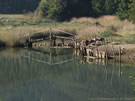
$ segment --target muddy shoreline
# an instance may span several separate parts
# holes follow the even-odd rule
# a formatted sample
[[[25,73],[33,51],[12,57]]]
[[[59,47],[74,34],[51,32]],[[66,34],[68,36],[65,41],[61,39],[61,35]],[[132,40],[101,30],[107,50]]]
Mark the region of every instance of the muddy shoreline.
[[[122,45],[115,45],[113,46],[115,51],[117,51],[118,53],[120,47],[122,50],[121,59],[120,61],[120,57],[119,54],[118,54],[114,56],[114,60],[118,62],[121,61],[121,63],[128,64],[135,64],[135,45],[133,44],[126,44]],[[108,45],[108,48],[107,48],[109,52],[113,52],[113,50],[112,45]],[[104,46],[99,46],[98,49],[102,51],[106,51],[105,50]]]

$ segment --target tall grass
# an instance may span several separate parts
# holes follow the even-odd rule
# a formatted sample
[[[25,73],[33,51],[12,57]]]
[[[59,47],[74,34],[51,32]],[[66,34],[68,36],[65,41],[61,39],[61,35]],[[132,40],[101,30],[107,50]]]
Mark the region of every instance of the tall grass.
[[[87,27],[83,29],[78,30],[77,33],[77,38],[81,40],[83,39],[87,39],[93,37],[93,36],[97,36],[101,33],[109,29],[104,27],[98,26],[90,26],[88,27]]]
[[[26,17],[22,14],[0,14],[0,18],[24,18]]]
[[[71,22],[86,23],[97,23],[97,22],[104,26],[113,26],[117,28],[117,29],[126,30],[135,30],[135,25],[133,23],[126,20],[122,21],[116,16],[106,15],[107,16],[103,16],[98,18],[89,18],[85,17],[79,18],[75,18],[71,19]]]
[[[25,44],[26,40],[27,38],[28,40],[28,36],[26,36],[24,35],[31,34],[31,37],[38,37],[46,35],[48,35],[50,32],[49,33],[50,29],[50,27],[46,26],[25,26],[23,27],[15,27],[17,28],[9,27],[0,27],[0,43],[1,43],[0,45],[2,45],[2,42],[5,43],[6,46],[12,46],[10,47],[17,46],[21,46]],[[75,34],[75,29],[70,27],[65,27],[59,26],[61,27],[57,26],[54,28],[60,29],[60,30]],[[60,31],[54,30],[52,29],[51,31],[53,34],[61,34],[64,32],[58,32]],[[33,34],[31,33],[36,32],[38,33]],[[40,31],[45,31],[41,33]]]
[[[105,31],[108,31],[109,30],[113,32],[117,33],[118,37],[117,35],[118,39],[116,40],[120,39],[120,41],[125,42],[125,40],[127,40],[126,43],[133,43],[134,41],[134,39],[128,36],[132,36],[135,32],[135,24],[132,24],[134,23],[127,21],[129,20],[120,20],[117,16],[105,15],[107,16],[103,16],[98,18],[87,18],[89,17],[75,18],[71,19],[71,22],[74,23],[85,23],[89,24],[90,22],[90,26],[88,26],[85,28],[78,31],[77,30],[78,36],[78,38],[82,39],[86,39],[92,35],[92,36],[97,35]],[[95,26],[96,24],[97,23],[101,26]],[[122,38],[119,37],[121,36]]]
[[[135,34],[135,25],[127,20],[121,21],[117,16],[113,16],[107,15],[108,16],[103,16],[99,18],[89,18],[85,17],[79,18],[74,18],[69,22],[53,23],[47,23],[43,21],[41,25],[41,23],[33,26],[34,25],[17,26],[15,27],[11,25],[12,26],[0,26],[0,47],[1,45],[12,46],[17,46],[25,43],[26,39],[25,40],[24,35],[31,33],[40,31],[45,30],[49,30],[51,28],[55,28],[68,32],[73,33],[77,33],[77,37],[79,40],[86,39],[97,36],[101,36],[100,34],[105,32],[108,31],[112,31],[112,33],[116,32],[118,36],[114,36],[116,37],[120,37],[121,36],[122,41],[127,40],[129,40],[133,37],[128,37]],[[37,17],[33,17],[33,15],[29,15],[31,14],[27,15],[0,15],[0,18],[5,17],[13,18],[16,22],[17,23],[22,20],[23,18],[24,20],[25,21],[29,20],[28,21],[33,23],[39,20],[46,20]],[[43,33],[36,33],[36,37],[41,35],[50,34],[48,33],[50,32],[46,31]],[[56,34],[60,34],[60,32],[53,30],[52,29],[52,33]],[[8,25],[9,22],[4,22]],[[124,41],[127,42],[129,41]],[[20,18],[21,20],[19,20]]]

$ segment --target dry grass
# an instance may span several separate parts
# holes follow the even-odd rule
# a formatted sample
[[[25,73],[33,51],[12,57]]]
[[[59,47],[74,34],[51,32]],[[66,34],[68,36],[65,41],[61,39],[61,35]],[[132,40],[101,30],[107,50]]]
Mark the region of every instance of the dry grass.
[[[76,19],[78,18],[74,18],[70,21],[72,22],[85,23],[96,23],[97,22],[104,26],[112,26],[118,29],[127,30],[135,30],[135,25],[133,23],[126,20],[122,21],[116,16],[106,15],[107,16],[103,16],[99,18],[90,18],[84,17],[80,18]]]
[[[121,21],[117,16],[105,15],[107,16],[103,16],[99,18],[89,18],[85,17],[79,18],[74,18],[70,21],[73,23],[89,23],[92,25],[90,26],[89,26],[83,29],[79,29],[81,30],[77,31],[78,35],[78,38],[81,39],[86,39],[92,36],[97,35],[102,32],[109,30],[115,31],[116,34],[118,34],[118,37],[115,37],[116,41],[118,41],[122,43],[125,43],[125,40],[127,40],[127,41],[126,44],[130,39],[132,42],[135,42],[134,40],[133,40],[131,40],[132,36],[135,34],[135,24],[132,24],[134,23],[128,21],[128,20]],[[96,26],[94,25],[98,22],[100,25],[104,25],[102,27],[100,26]]]
[[[116,28],[115,33],[117,34],[121,36],[122,37],[118,37],[115,39],[119,40],[119,39],[123,41],[123,40],[127,40],[132,37],[135,33],[135,26],[133,23],[126,20],[123,21],[119,20],[119,18],[115,16],[106,15],[108,16],[103,16],[99,18],[85,18],[87,17],[79,18],[73,18],[70,22],[56,23],[57,24],[51,23],[44,23],[40,25],[34,25],[36,26],[29,25],[13,27],[14,26],[0,26],[0,44],[6,43],[7,46],[13,46],[17,45],[21,43],[20,40],[21,39],[23,39],[24,35],[34,32],[45,30],[47,29],[48,30],[51,28],[55,28],[63,30],[67,32],[73,33],[77,33],[77,38],[80,40],[85,39],[89,39],[89,38],[94,36],[97,35],[97,36],[101,33],[106,31],[113,30],[112,27],[112,25],[115,30]],[[28,15],[29,17],[27,18],[24,17],[24,15],[0,15],[0,18],[5,17],[13,18],[16,19],[20,18],[24,18],[24,20],[27,20],[28,18],[29,22],[33,21],[33,19],[29,20],[31,19],[29,18],[33,15]],[[53,30],[53,33],[58,34],[59,32]],[[46,31],[45,33],[41,33],[43,34],[47,34],[50,32]],[[41,20],[43,19],[35,18],[34,19]],[[96,25],[97,22],[102,25]],[[21,40],[23,42],[26,40]],[[88,24],[89,22],[91,24]],[[39,36],[41,34],[40,32]],[[25,16],[27,16],[26,14]],[[85,24],[86,22],[87,24]]]
[[[89,26],[89,27],[82,29],[78,31],[77,32],[78,35],[77,36],[78,39],[82,40],[83,39],[87,39],[91,37],[96,36],[100,33],[105,31],[109,29],[104,27],[98,26]]]
[[[20,56],[24,55],[25,52],[26,51],[20,48],[3,48],[1,49],[0,50],[0,56],[2,56],[13,59],[16,58],[20,57]]]
[[[26,39],[25,35],[31,33],[36,32],[40,32],[35,34],[34,35],[36,35],[38,38],[38,36],[43,35],[49,34],[50,27],[48,26],[26,26],[22,27],[14,27],[16,28],[12,27],[0,27],[0,41],[1,41],[0,43],[4,42],[6,45],[7,46],[16,46],[23,45],[25,43]],[[67,27],[56,26],[55,28],[71,33],[75,33],[75,29],[70,27],[69,28]],[[57,34],[58,34],[61,33],[56,30],[52,30],[52,33]],[[44,31],[43,33],[39,33],[42,31]],[[33,36],[33,34],[31,35],[32,36]]]
[[[0,14],[0,18],[24,18],[26,17],[22,14]]]

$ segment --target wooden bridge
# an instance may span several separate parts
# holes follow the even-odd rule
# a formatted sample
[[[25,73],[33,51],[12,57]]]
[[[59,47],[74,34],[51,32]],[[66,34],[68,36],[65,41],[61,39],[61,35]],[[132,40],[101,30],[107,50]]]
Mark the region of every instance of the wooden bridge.
[[[23,36],[27,38],[26,45],[30,47],[32,47],[32,44],[36,42],[40,42],[45,40],[49,40],[50,42],[50,46],[54,47],[57,46],[56,40],[59,39],[60,39],[62,43],[61,44],[62,48],[63,47],[65,43],[64,44],[65,40],[69,40],[73,42],[75,44],[77,42],[76,35],[77,34],[73,33],[67,32],[59,29],[53,28],[48,29],[44,30],[31,33],[25,35]],[[63,33],[61,34],[54,34],[53,31],[57,32],[58,33]],[[43,33],[40,37],[40,35],[38,36],[39,33]],[[46,32],[47,32],[48,30],[49,34],[44,33]],[[34,36],[35,35],[37,36]]]

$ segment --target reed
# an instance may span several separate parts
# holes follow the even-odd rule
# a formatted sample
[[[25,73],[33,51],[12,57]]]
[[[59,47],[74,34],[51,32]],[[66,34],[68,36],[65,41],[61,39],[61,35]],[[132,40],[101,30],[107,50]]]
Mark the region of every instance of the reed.
[[[117,16],[105,15],[107,16],[103,16],[98,18],[89,18],[85,17],[79,18],[75,18],[71,19],[71,23],[72,22],[76,23],[74,22],[79,23],[97,23],[97,22],[104,26],[113,26],[117,28],[117,29],[128,30],[135,30],[135,25],[131,22],[127,21],[129,20],[125,20],[121,21]]]
[[[99,36],[99,34],[109,29],[104,27],[98,26],[90,26],[88,27],[87,27],[83,29],[77,31],[77,37],[79,40],[86,39],[97,36]]]
[[[116,41],[121,41],[123,44],[124,42],[127,43],[134,42],[134,39],[132,38],[132,34],[133,36],[135,32],[135,25],[127,20],[122,21],[116,16],[114,16],[108,15],[97,18],[87,18],[89,17],[75,18],[71,19],[71,21],[67,22],[57,22],[49,21],[45,19],[42,19],[38,17],[31,14],[26,14],[28,15],[0,15],[0,20],[1,22],[3,18],[9,19],[8,20],[7,22],[5,19],[3,23],[6,25],[0,25],[0,46],[21,46],[26,42],[26,38],[24,38],[25,35],[31,33],[45,30],[47,31],[37,33],[31,36],[34,37],[39,37],[44,36],[49,34],[49,29],[52,28],[60,29],[61,30],[75,34],[77,34],[77,37],[79,40],[88,39],[92,37],[99,36],[103,36],[99,34],[104,34],[104,32],[109,31],[113,31],[111,32],[118,34],[116,35],[111,37],[114,37]],[[20,25],[22,20],[32,24],[25,24],[22,26]],[[57,32],[59,31],[52,30],[52,33],[59,35],[63,33]],[[12,24],[18,25],[16,26],[12,25],[11,21],[15,22]],[[41,23],[36,23],[39,22]],[[33,24],[35,25],[30,25]],[[125,41],[126,40],[128,41]],[[132,41],[129,41],[130,40]]]
[[[4,42],[5,46],[11,47],[22,46],[25,44],[27,37],[26,39],[25,35],[28,34],[35,32],[38,32],[30,36],[33,37],[37,37],[37,38],[41,36],[44,36],[49,34],[50,27],[46,26],[48,27],[42,26],[26,26],[28,27],[24,26],[26,27],[15,27],[17,28],[9,27],[0,27],[0,46],[2,46]],[[55,27],[57,28],[67,32],[74,33],[75,33],[75,30],[73,28],[63,27],[64,28],[60,27]],[[54,34],[63,34],[59,32],[57,32],[59,31],[52,30],[51,32]],[[45,31],[41,33],[40,31]]]

